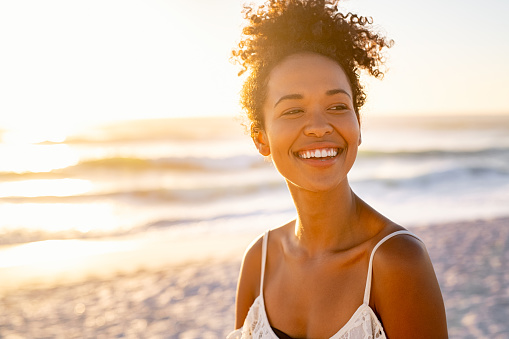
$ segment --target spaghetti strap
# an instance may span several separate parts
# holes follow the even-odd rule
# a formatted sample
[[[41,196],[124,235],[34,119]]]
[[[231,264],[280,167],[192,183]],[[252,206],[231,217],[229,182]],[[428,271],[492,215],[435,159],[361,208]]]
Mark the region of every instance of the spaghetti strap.
[[[263,237],[262,248],[262,257],[261,268],[260,287],[260,295],[263,294],[263,290],[264,276],[266,262],[267,252],[267,244],[268,240],[269,230],[267,230],[264,235]]]
[[[372,277],[372,268],[374,255],[376,251],[384,242],[393,237],[402,234],[406,234],[414,237],[422,242],[422,240],[414,234],[408,231],[404,230],[400,231],[397,231],[390,234],[386,236],[378,242],[372,250],[369,262],[368,271],[365,290],[363,303],[367,305],[369,304],[370,293],[371,289]]]

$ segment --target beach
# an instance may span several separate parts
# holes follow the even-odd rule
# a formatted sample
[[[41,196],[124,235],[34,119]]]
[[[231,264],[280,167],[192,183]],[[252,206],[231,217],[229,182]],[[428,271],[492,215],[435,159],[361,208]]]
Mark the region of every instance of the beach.
[[[190,258],[187,262],[168,262],[166,267],[156,267],[124,273],[85,277],[72,282],[53,282],[52,286],[23,285],[19,288],[10,288],[8,293],[3,293],[0,300],[0,337],[5,339],[28,338],[224,338],[234,325],[234,312],[235,290],[244,247],[251,241],[244,235],[228,240],[237,243],[223,246],[232,249],[222,251],[220,255]],[[509,235],[509,217],[425,225],[411,228],[425,243],[434,265],[444,298],[446,308],[450,338],[509,338]]]

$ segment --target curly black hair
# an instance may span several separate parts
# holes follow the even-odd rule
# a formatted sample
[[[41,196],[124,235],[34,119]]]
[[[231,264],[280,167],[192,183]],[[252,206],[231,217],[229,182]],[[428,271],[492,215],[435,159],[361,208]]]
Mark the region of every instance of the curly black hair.
[[[392,41],[369,29],[373,19],[350,13],[345,15],[339,12],[337,6],[338,0],[269,0],[257,7],[245,5],[243,13],[247,23],[242,32],[242,38],[238,45],[232,52],[232,59],[243,67],[238,76],[249,70],[248,77],[244,83],[241,93],[241,105],[252,125],[257,129],[264,127],[263,113],[262,108],[265,100],[267,83],[270,72],[276,65],[289,55],[301,52],[314,52],[330,58],[338,63],[346,73],[352,87],[355,112],[359,120],[359,110],[365,102],[366,98],[363,88],[359,81],[360,69],[366,70],[370,74],[378,79],[384,76],[380,68],[383,64],[383,49],[394,45]]]

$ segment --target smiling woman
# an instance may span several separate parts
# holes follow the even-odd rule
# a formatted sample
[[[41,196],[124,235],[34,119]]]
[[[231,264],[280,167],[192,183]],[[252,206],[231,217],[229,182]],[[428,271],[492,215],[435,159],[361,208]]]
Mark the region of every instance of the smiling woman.
[[[447,338],[445,311],[440,288],[425,246],[416,236],[376,211],[353,192],[349,182],[348,175],[357,157],[361,140],[359,111],[365,102],[366,96],[359,79],[360,69],[376,77],[382,76],[383,50],[393,44],[372,29],[372,20],[349,13],[345,15],[338,11],[337,1],[314,0],[268,1],[258,7],[246,6],[244,13],[247,25],[243,30],[243,39],[232,53],[249,74],[242,91],[242,105],[251,123],[251,136],[260,154],[271,157],[273,164],[286,182],[297,212],[296,218],[276,228],[270,228],[250,245],[245,254],[238,284],[236,304],[236,330],[229,334],[228,339],[271,338],[329,338],[333,339],[404,338]]]

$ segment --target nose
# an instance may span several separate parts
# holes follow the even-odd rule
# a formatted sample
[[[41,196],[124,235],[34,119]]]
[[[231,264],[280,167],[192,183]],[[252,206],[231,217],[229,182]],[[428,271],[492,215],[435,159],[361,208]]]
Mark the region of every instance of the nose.
[[[306,123],[304,130],[304,134],[308,136],[318,137],[322,137],[329,134],[333,133],[333,128],[329,121],[327,120],[326,113],[322,112],[317,109],[312,112],[309,112],[309,117]]]

